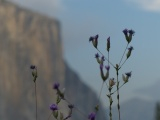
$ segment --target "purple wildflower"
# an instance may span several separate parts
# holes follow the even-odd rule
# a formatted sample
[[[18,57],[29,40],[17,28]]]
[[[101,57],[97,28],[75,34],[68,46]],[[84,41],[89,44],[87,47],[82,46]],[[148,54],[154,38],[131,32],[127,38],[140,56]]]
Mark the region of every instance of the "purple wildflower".
[[[130,35],[134,35],[135,31],[131,29],[131,30],[128,31]]]
[[[54,111],[57,110],[58,110],[58,108],[56,104],[52,104],[51,106],[50,104],[50,110]]]
[[[31,65],[30,68],[31,69],[35,69],[37,67],[35,65]]]
[[[89,43],[90,42],[94,40],[94,37],[92,35],[89,39]]]
[[[100,70],[103,70],[103,64],[100,64]]]
[[[97,42],[99,35],[98,34],[94,36],[92,36],[89,38],[89,42],[94,41],[92,40],[96,40]]]
[[[131,72],[126,72],[128,73],[125,73],[127,77],[131,77]]]
[[[74,106],[75,105],[71,104],[67,106],[71,109],[75,108],[74,107]]]
[[[102,61],[105,61],[105,57],[103,55],[101,58]]]
[[[53,89],[59,90],[58,89],[60,85],[57,81],[55,84],[54,82]]]
[[[93,112],[88,115],[88,119],[93,120],[95,120],[96,115],[97,114]]]
[[[130,51],[134,50],[133,49],[133,47],[131,46],[127,49]]]
[[[106,67],[105,65],[106,70],[109,71],[110,67],[108,64]]]
[[[129,29],[124,29],[123,32],[125,36],[127,36],[129,31],[127,30]]]
[[[98,53],[96,55],[95,53],[95,58],[99,58],[100,57]]]
[[[108,43],[110,43],[110,37],[108,37],[107,40]]]

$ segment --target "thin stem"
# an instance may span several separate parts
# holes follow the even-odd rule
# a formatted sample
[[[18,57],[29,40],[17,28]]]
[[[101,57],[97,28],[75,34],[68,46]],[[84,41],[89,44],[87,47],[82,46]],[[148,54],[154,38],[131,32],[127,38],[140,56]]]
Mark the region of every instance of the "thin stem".
[[[109,93],[110,105],[109,107],[110,111],[109,116],[110,116],[110,120],[112,120],[112,102],[113,104],[111,93],[111,88],[109,88]]]
[[[111,95],[115,93],[116,92],[118,91],[116,89],[115,91],[111,93]],[[124,83],[117,89],[119,90],[125,83]]]
[[[97,48],[97,50],[100,54],[104,56],[104,57],[112,66],[113,67],[115,66],[105,57],[101,51]]]
[[[103,81],[100,91],[98,99],[97,105],[99,105],[100,98],[101,96],[102,90],[104,83],[104,81]]]
[[[74,107],[86,120],[87,116],[88,115],[84,115],[86,114],[82,112],[79,108],[74,105]],[[69,104],[70,104],[72,103],[65,98],[64,100]]]
[[[118,73],[118,69],[117,71],[117,98],[118,102],[117,105],[119,117],[119,120],[120,120],[120,105],[119,92],[119,86]]]
[[[36,120],[37,120],[37,97],[36,84],[36,80],[35,82],[35,97],[36,109]]]
[[[119,63],[119,67],[121,63],[125,53],[128,47],[129,43],[128,43],[125,49],[123,54]],[[121,66],[122,66],[122,65],[121,64]]]
[[[127,60],[127,57],[120,67],[121,68]]]

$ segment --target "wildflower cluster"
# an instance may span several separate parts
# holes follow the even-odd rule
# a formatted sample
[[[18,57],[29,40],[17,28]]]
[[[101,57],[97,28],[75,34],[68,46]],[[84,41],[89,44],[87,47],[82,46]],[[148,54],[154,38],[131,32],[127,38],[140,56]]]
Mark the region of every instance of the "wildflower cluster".
[[[93,47],[96,49],[97,49],[98,53],[95,54],[95,58],[99,66],[100,74],[103,84],[102,84],[100,93],[98,101],[98,104],[96,104],[95,109],[91,112],[89,113],[87,117],[83,114],[84,117],[90,120],[95,120],[96,118],[97,113],[99,110],[99,101],[104,84],[106,84],[107,88],[108,88],[108,92],[106,95],[108,98],[110,103],[109,108],[109,114],[110,120],[112,120],[112,105],[113,101],[112,97],[114,93],[117,93],[117,104],[119,119],[120,120],[120,98],[119,91],[121,87],[127,83],[128,83],[129,79],[131,76],[132,72],[127,72],[123,74],[122,73],[122,77],[123,83],[120,83],[119,76],[119,72],[122,67],[126,61],[130,58],[133,48],[132,46],[128,47],[128,46],[132,40],[132,36],[133,36],[135,32],[132,30],[124,29],[123,32],[125,36],[126,42],[127,40],[127,45],[121,58],[119,62],[120,63],[115,64],[115,65],[109,60],[110,50],[111,48],[110,37],[107,38],[106,44],[106,48],[108,55],[106,58],[98,48],[98,39],[99,35],[92,36],[89,38],[89,42],[92,42]],[[73,108],[79,111],[80,113],[80,110],[75,106],[68,101],[65,96],[64,91],[60,90],[60,84],[57,82],[55,82],[52,87],[56,92],[56,102],[50,105],[51,114],[48,119],[50,119],[50,116],[53,115],[53,117],[57,120],[65,120],[69,119],[72,115],[72,112]],[[30,66],[30,67],[32,71],[33,81],[35,83],[35,87],[36,105],[36,120],[37,120],[37,105],[36,86],[36,80],[38,76],[37,71],[37,67],[33,65]],[[68,105],[69,112],[68,113],[66,116],[61,112],[58,106],[59,106],[59,104],[62,100],[66,102]],[[110,71],[111,67],[115,70],[116,74],[116,77],[110,77]],[[116,87],[115,91],[112,91],[114,87],[115,85]],[[126,55],[126,56],[124,60],[123,60],[125,53]],[[107,61],[107,64],[104,62]],[[108,83],[107,81],[108,79]]]
[[[74,105],[69,103],[65,98],[64,95],[64,91],[61,91],[59,88],[60,84],[57,82],[53,84],[53,89],[56,90],[57,94],[56,105],[55,103],[50,105],[50,110],[51,110],[53,115],[56,120],[66,120],[72,116],[72,110],[74,107]],[[65,118],[64,115],[60,110],[59,112],[58,105],[61,101],[62,100],[63,100],[67,102],[68,104],[69,112],[67,116]]]
[[[132,40],[132,36],[133,36],[135,32],[131,29],[132,30],[125,29],[122,31],[124,34],[125,38],[127,42],[127,45],[121,58],[119,63],[114,65],[109,59],[109,54],[111,46],[110,41],[110,37],[107,38],[106,48],[108,55],[107,57],[104,56],[102,52],[98,49],[98,39],[99,35],[92,36],[89,38],[89,42],[93,42],[92,43],[96,50],[97,48],[98,53],[95,54],[95,56],[96,60],[100,67],[100,75],[102,79],[103,83],[101,89],[102,92],[102,89],[105,82],[108,89],[109,93],[107,96],[109,99],[110,104],[109,108],[110,112],[109,111],[110,120],[112,120],[112,105],[113,101],[112,96],[116,91],[117,93],[117,105],[119,117],[119,120],[120,120],[120,103],[119,90],[122,86],[128,82],[132,72],[127,72],[124,74],[122,74],[123,83],[120,86],[119,75],[119,71],[127,60],[130,58],[133,48],[132,46],[128,47],[128,46]],[[109,78],[110,65],[111,66],[115,69],[116,74],[116,78],[113,77]],[[115,85],[116,85],[116,90],[112,92],[112,90]],[[126,52],[126,57],[124,61],[122,63],[124,56]],[[107,65],[104,65],[105,60],[107,61]],[[105,74],[104,72],[104,66],[106,70]],[[108,83],[106,83],[107,79],[108,81]],[[101,91],[100,94],[101,96]],[[100,55],[101,53],[101,57]]]

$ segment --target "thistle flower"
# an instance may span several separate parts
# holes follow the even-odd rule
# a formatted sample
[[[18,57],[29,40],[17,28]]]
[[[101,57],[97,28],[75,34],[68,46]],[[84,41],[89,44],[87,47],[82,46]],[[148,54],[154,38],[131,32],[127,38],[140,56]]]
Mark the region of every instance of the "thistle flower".
[[[128,51],[126,55],[127,59],[129,58],[133,49],[133,47],[131,45],[129,49],[128,47]]]
[[[97,114],[93,112],[89,114],[88,117],[89,120],[95,120],[96,115]]]
[[[128,43],[130,43],[132,39],[132,37],[134,34],[135,33],[134,30],[130,29],[132,30],[127,31],[129,32],[129,39]]]
[[[109,71],[110,70],[110,66],[108,65],[104,67],[107,69],[105,70]]]
[[[32,70],[36,68],[36,66],[35,65],[31,65],[30,68],[31,70],[32,68]]]
[[[98,53],[96,53],[95,56],[95,58],[99,58],[100,57]]]
[[[57,110],[58,110],[58,108],[56,104],[51,104],[50,106],[50,110],[54,111]]]
[[[127,83],[129,79],[131,76],[131,72],[127,72],[127,74],[126,72],[124,76],[122,73],[122,78],[125,84],[126,83]],[[126,75],[126,76],[125,77],[125,75]]]
[[[103,64],[100,64],[100,70],[103,70]]]
[[[134,35],[135,31],[131,29],[131,30],[128,31],[131,36],[133,36]]]
[[[128,43],[130,43],[132,39],[132,37],[134,34],[135,33],[134,30],[130,29],[132,30],[124,29],[123,32]],[[129,35],[128,36],[128,34],[129,34]]]
[[[74,106],[73,104],[69,104],[68,106],[71,110],[72,108],[73,110]]]
[[[133,72],[129,72],[125,73],[128,78],[131,77],[131,73]]]
[[[129,46],[131,47],[127,49],[130,51],[132,51],[134,49],[133,46]]]
[[[58,90],[60,85],[58,82],[57,82],[53,84],[53,89]]]
[[[128,36],[128,29],[124,29],[123,32],[125,36]]]
[[[99,64],[100,64],[101,60],[100,62],[99,56],[100,57],[98,53],[96,53],[95,56],[96,59]]]
[[[31,65],[30,68],[32,70],[32,74],[34,83],[35,83],[38,76],[37,71],[37,69],[35,65]]]
[[[89,38],[89,42],[93,41],[92,42],[93,45],[96,49],[98,44],[98,39],[99,35],[98,34],[94,36],[92,36]]]

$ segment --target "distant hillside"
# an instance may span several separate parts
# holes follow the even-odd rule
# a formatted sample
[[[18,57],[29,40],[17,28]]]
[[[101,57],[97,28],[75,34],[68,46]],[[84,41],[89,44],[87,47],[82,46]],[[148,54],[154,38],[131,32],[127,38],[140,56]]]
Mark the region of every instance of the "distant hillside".
[[[0,99],[0,120],[35,120],[35,112],[34,89],[34,85],[32,79],[30,67],[31,64],[35,64],[38,68],[37,92],[38,100],[38,120],[46,120],[50,114],[49,105],[54,102],[55,98],[55,92],[53,92],[52,86],[53,82],[57,81],[61,83],[61,88],[66,88],[66,94],[73,103],[81,108],[85,114],[89,113],[97,101],[97,97],[95,93],[86,85],[82,82],[76,73],[70,69],[63,59],[63,46],[61,38],[61,29],[59,21],[33,12],[29,10],[23,9],[14,4],[8,2],[4,2],[0,1]],[[102,108],[102,112],[99,113],[99,117],[96,118],[99,120],[104,120],[105,118],[104,110],[100,104],[100,108]],[[76,113],[75,111],[72,120],[82,120],[83,118]],[[60,106],[61,109],[64,105]]]

